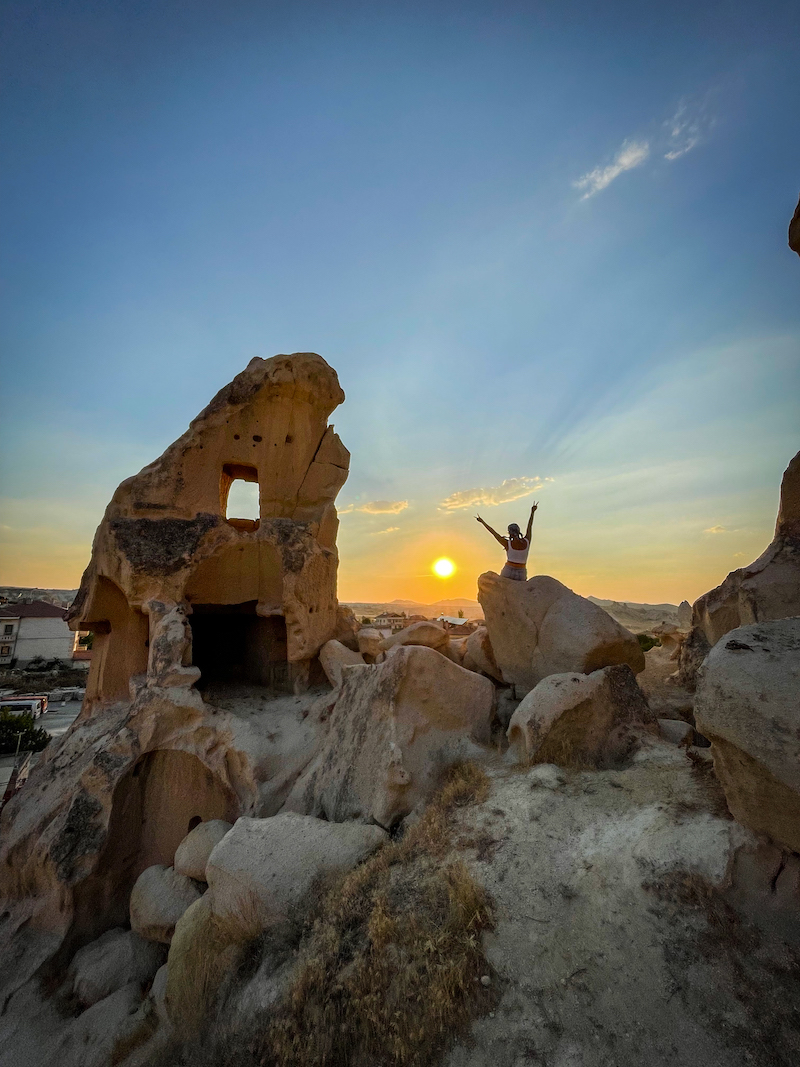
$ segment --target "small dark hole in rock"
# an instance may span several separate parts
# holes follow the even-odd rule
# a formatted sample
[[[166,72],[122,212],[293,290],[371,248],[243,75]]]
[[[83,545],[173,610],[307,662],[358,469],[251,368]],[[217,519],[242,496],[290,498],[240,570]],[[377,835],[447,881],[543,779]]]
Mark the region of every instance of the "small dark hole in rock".
[[[252,438],[254,442],[260,442],[263,440],[262,436],[258,435],[253,435],[253,438]]]

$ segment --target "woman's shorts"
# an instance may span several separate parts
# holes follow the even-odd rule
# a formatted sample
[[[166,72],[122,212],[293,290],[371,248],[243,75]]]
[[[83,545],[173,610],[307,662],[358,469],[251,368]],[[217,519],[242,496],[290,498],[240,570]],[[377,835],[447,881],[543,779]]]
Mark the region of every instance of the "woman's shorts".
[[[516,581],[527,581],[527,572],[525,567],[513,567],[507,564],[502,569],[500,576],[506,578]]]

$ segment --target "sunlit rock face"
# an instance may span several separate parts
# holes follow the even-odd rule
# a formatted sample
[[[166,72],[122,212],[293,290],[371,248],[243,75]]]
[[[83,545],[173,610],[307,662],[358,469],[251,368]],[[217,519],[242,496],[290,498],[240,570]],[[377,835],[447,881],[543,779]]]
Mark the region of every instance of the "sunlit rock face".
[[[320,356],[305,353],[254,360],[193,421],[188,429],[161,457],[118,487],[95,536],[91,561],[69,615],[71,628],[93,630],[95,637],[84,715],[92,714],[99,703],[127,697],[132,677],[164,672],[164,664],[154,662],[165,626],[171,629],[166,657],[178,670],[170,684],[190,684],[197,679],[179,669],[194,666],[218,676],[221,647],[234,653],[233,680],[242,681],[258,673],[288,671],[293,679],[303,676],[311,659],[336,630],[337,517],[334,500],[348,473],[349,454],[326,419],[344,397],[335,373]],[[236,480],[258,484],[259,518],[226,517],[228,493]],[[255,664],[247,649],[270,644],[275,649],[269,666]],[[178,604],[188,620],[182,632],[173,611]]]
[[[788,464],[782,479],[779,510],[773,540],[760,557],[748,566],[731,572],[721,585],[700,597],[693,606],[693,626],[680,654],[680,680],[684,685],[695,686],[698,669],[711,648],[728,632],[740,626],[800,615],[800,452]]]
[[[168,869],[185,834],[200,822],[275,815],[320,745],[320,730],[311,709],[318,694],[304,692],[309,683],[326,684],[316,655],[343,622],[337,612],[336,494],[348,475],[349,455],[326,419],[344,397],[335,372],[316,354],[256,359],[222,391],[160,458],[118,487],[96,534],[90,563],[70,613],[70,626],[96,633],[85,707],[68,735],[48,747],[24,789],[4,808],[0,836],[1,952],[17,962],[0,976],[7,993],[37,973],[58,976],[77,948],[111,928],[128,924],[130,892],[142,871],[157,864]],[[236,478],[258,483],[258,518],[226,516],[229,488]]]
[[[597,605],[575,593],[552,577],[539,575],[523,583],[503,578],[491,571],[478,577],[478,597],[484,612],[494,658],[504,681],[515,686],[519,692],[527,693],[548,675],[567,672],[589,673],[604,667],[627,663],[635,674],[645,669],[645,659],[637,638]]]

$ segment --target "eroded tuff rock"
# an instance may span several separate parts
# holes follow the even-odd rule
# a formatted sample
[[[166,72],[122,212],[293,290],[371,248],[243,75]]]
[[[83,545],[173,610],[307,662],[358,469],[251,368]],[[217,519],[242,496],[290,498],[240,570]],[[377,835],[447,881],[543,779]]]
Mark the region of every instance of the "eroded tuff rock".
[[[597,766],[611,763],[630,754],[636,743],[636,730],[645,727],[655,734],[655,719],[628,665],[617,665],[586,674],[573,673],[555,674],[544,678],[524,698],[512,716],[507,733],[510,744],[524,761],[584,766]]]
[[[429,647],[408,645],[394,648],[384,662],[375,665],[353,666],[343,668],[343,684],[330,714],[327,739],[319,755],[294,788],[285,809],[326,818],[336,822],[352,819],[392,827],[419,803],[431,797],[447,764],[470,753],[470,741],[488,741],[495,691],[491,681],[465,669]]]
[[[552,577],[541,575],[522,583],[502,578],[492,571],[478,577],[478,598],[484,611],[492,651],[503,681],[514,685],[522,692],[528,692],[547,675],[568,672],[589,673],[603,667],[626,663],[635,672],[643,671],[645,664],[644,655],[636,637],[618,623],[600,607],[573,592]]]
[[[4,808],[0,833],[0,894],[5,920],[0,931],[0,952],[18,962],[0,974],[0,996],[9,995],[35,974],[61,977],[75,951],[107,930],[127,923],[130,893],[141,872],[154,865],[171,867],[177,847],[195,823],[275,814],[320,745],[319,723],[310,711],[317,696],[302,693],[318,672],[317,651],[335,634],[356,641],[353,614],[337,610],[336,494],[347,476],[349,457],[326,418],[344,397],[335,373],[318,355],[298,354],[251,361],[159,459],[118,487],[95,536],[91,560],[70,613],[70,626],[95,631],[93,656],[83,711],[69,733],[48,747],[23,790]],[[227,516],[228,491],[236,479],[258,483],[259,518]]]
[[[800,637],[800,617],[755,624],[730,631],[711,651],[699,675],[695,708],[698,727],[711,742],[715,769],[723,787],[731,813],[741,823],[800,853]]]
[[[800,615],[800,452],[790,462],[784,473],[781,485],[779,510],[773,540],[759,558],[748,566],[729,573],[721,585],[701,596],[693,605],[693,627],[680,653],[680,683],[693,689],[696,682],[698,669],[711,648],[726,634],[739,626]]]

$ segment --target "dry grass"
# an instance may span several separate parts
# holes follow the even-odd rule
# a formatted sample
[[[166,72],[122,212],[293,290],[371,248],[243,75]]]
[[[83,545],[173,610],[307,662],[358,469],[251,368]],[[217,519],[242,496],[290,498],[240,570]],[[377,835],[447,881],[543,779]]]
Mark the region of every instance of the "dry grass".
[[[188,1057],[169,1062],[244,1067],[425,1067],[435,1061],[456,1036],[466,1030],[475,1016],[489,1010],[499,994],[495,984],[485,989],[479,978],[492,973],[481,948],[481,933],[494,925],[490,900],[460,860],[450,858],[453,816],[457,809],[486,799],[490,782],[478,767],[465,763],[453,769],[422,817],[400,840],[391,843],[336,883],[320,887],[305,919],[297,963],[283,1002],[261,1019],[250,1020],[248,1032],[228,1033],[203,1040],[203,1058],[187,1049]]]
[[[732,819],[723,788],[715,772],[713,761],[688,748],[685,755],[690,762],[692,774],[700,785],[708,802],[708,810],[719,818]]]

